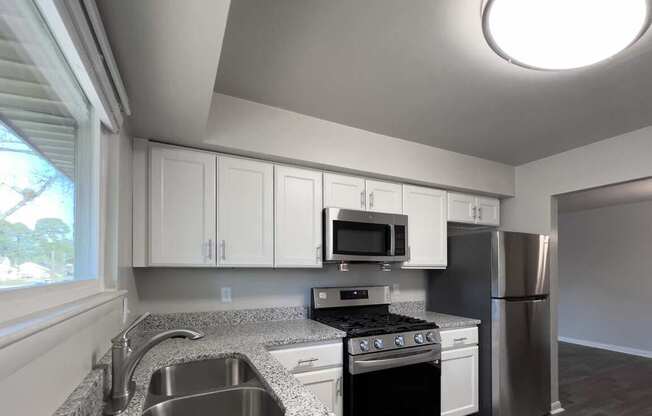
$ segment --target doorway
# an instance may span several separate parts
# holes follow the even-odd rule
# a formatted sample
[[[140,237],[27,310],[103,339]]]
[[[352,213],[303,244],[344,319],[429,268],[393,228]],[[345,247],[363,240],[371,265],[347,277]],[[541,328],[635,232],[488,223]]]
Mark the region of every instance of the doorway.
[[[559,294],[558,322],[559,382],[560,400],[569,416],[629,416],[652,415],[652,338],[649,334],[652,327],[652,221],[652,178],[558,196],[558,248]]]

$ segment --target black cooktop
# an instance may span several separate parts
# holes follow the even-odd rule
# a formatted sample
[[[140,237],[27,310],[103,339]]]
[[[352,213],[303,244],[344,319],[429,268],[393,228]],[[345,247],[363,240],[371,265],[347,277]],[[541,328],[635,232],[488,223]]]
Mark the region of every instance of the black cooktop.
[[[398,314],[388,313],[356,313],[352,311],[346,313],[324,314],[312,317],[313,319],[346,332],[349,337],[369,336],[420,330],[434,329],[438,326],[434,323]]]

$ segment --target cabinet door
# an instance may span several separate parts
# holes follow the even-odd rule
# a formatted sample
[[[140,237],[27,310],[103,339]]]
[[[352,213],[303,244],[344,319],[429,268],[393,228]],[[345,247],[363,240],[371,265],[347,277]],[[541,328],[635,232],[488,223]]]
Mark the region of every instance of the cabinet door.
[[[403,185],[403,213],[408,215],[408,245],[411,258],[403,264],[404,268],[426,269],[431,268],[444,268],[447,264],[447,222],[446,191],[408,185]]]
[[[472,195],[448,192],[448,221],[464,223],[475,223],[476,219],[476,197]]]
[[[273,164],[244,159],[225,157],[219,157],[218,164],[218,228],[219,244],[218,251],[219,265],[229,267],[273,267]]]
[[[492,225],[498,226],[500,223],[500,201],[495,198],[477,197],[477,224]]]
[[[295,374],[295,377],[305,386],[310,389],[317,398],[325,404],[330,412],[337,416],[342,416],[342,398],[343,368],[334,368]]]
[[[321,267],[322,224],[322,173],[318,171],[281,166],[275,166],[275,267]]]
[[[441,365],[441,416],[460,416],[469,415],[478,412],[479,408],[478,403],[478,346],[445,351],[442,352]]]
[[[152,147],[150,155],[149,190],[149,266],[206,266],[215,264],[216,218],[216,199],[215,195],[216,171],[216,156],[212,154],[165,147]]]
[[[370,211],[402,214],[402,185],[400,184],[379,181],[371,180],[366,180],[366,195],[367,209]]]
[[[324,187],[324,207],[332,207],[362,210],[366,209],[365,196],[365,181],[363,178],[327,173],[323,173]]]

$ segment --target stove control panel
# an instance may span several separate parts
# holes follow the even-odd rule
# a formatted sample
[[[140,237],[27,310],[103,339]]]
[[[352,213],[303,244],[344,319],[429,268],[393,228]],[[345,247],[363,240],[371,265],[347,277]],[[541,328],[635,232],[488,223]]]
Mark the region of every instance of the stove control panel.
[[[349,353],[353,355],[406,348],[423,345],[436,344],[441,344],[439,330],[435,329],[424,330],[395,334],[378,335],[370,337],[362,337],[352,338],[348,340],[347,349]]]

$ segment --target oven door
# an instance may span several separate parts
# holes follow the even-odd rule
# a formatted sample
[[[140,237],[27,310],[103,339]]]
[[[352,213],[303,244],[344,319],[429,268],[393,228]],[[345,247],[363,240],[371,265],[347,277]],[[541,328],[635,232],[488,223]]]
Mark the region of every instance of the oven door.
[[[401,215],[379,213],[331,208],[325,208],[324,213],[324,260],[329,261],[402,261],[407,259],[405,247],[407,220]],[[400,247],[396,247],[398,241]]]
[[[411,348],[407,351],[394,351],[368,354],[348,357],[348,366],[345,378],[345,416],[394,416],[399,415],[426,416],[439,415],[441,406],[440,394],[441,384],[440,351],[438,347],[428,346]]]

